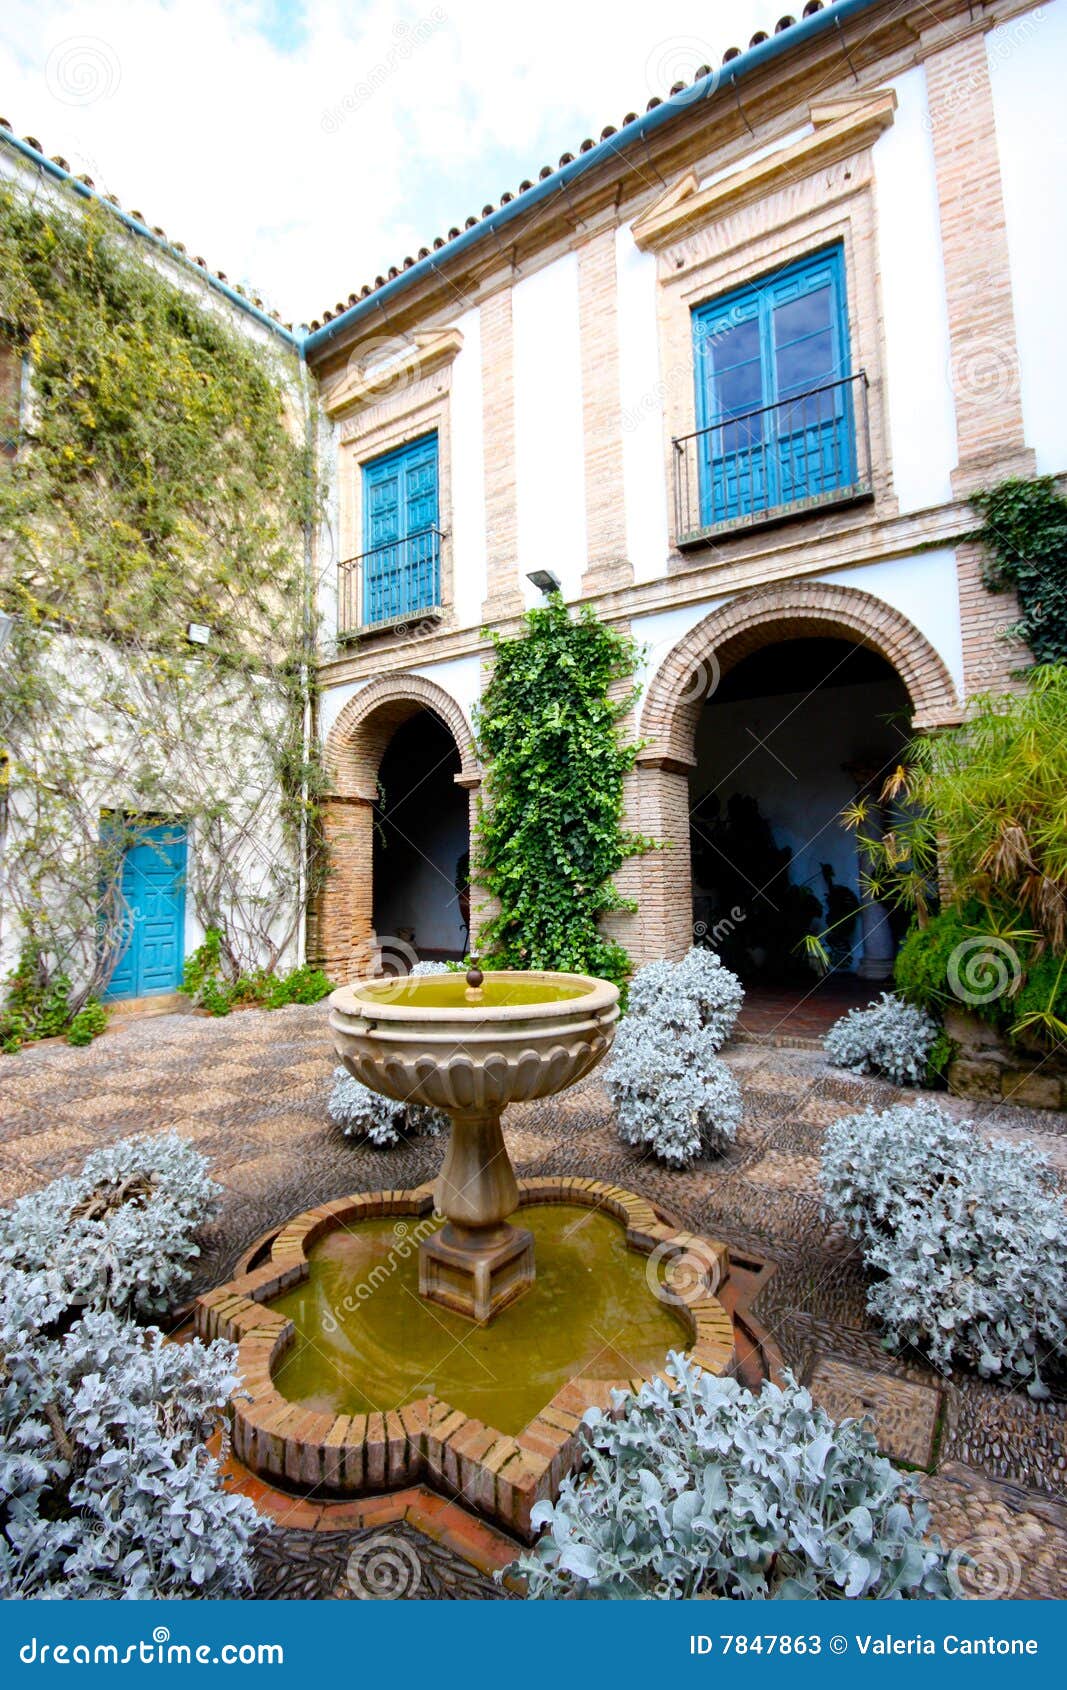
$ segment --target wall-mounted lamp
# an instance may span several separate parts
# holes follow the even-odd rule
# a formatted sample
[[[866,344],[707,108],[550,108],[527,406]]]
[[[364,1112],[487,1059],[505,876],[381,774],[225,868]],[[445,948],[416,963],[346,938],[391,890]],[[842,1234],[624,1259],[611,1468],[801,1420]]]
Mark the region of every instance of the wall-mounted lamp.
[[[202,646],[206,646],[210,643],[211,629],[206,625],[191,623],[187,627],[187,637],[189,642]]]
[[[527,574],[527,579],[546,596],[551,593],[559,591],[561,584],[559,578],[549,570],[537,570]]]
[[[14,621],[12,617],[6,613],[0,611],[0,651],[6,645],[13,631],[14,625]]]

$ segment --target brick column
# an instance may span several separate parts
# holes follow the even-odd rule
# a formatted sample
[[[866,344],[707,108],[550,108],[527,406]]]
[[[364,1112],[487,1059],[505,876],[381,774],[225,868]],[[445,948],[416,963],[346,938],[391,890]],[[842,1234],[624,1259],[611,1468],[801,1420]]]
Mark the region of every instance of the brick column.
[[[963,495],[1013,474],[1033,474],[1034,456],[1025,443],[1004,203],[985,35],[979,31],[957,38],[943,25],[922,38],[931,50],[925,60],[930,123],[936,170],[952,362],[951,379],[955,401],[959,459],[953,478],[954,491]]]
[[[663,958],[679,960],[692,945],[692,893],[689,820],[689,771],[693,765],[669,757],[640,758],[637,769],[637,809],[640,831],[662,842],[663,847],[637,860],[639,912],[638,936],[631,953],[637,963]]]
[[[588,560],[582,579],[582,595],[633,585],[633,569],[626,555],[626,531],[623,484],[622,419],[620,378],[616,273],[615,229],[610,226],[587,241],[578,251],[579,316],[582,382],[586,521]]]
[[[310,925],[309,948],[334,984],[345,984],[367,970],[373,939],[373,803],[367,798],[332,795],[323,801],[323,829],[329,860],[328,874]]]
[[[1019,604],[1014,590],[993,594],[986,589],[981,575],[984,547],[978,542],[963,542],[956,545],[957,574],[960,608],[965,697],[969,698],[976,692],[1021,690],[1016,672],[1029,666],[1034,659],[1025,643],[1013,638],[1005,638],[1002,631],[1019,618]]]
[[[481,324],[487,561],[487,591],[481,612],[486,622],[523,613],[524,601],[518,582],[516,460],[513,351],[512,298],[508,287],[481,306]]]

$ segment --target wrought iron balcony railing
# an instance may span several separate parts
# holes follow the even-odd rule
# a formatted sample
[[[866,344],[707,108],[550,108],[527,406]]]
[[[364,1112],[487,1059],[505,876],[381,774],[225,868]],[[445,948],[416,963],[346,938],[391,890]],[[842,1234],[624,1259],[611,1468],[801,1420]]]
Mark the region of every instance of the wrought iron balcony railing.
[[[338,564],[338,634],[341,638],[434,616],[441,609],[441,531],[431,528],[410,535],[401,540],[388,542]]]
[[[854,375],[792,395],[771,406],[723,416],[707,427],[674,440],[675,538],[679,548],[700,544],[718,533],[798,514],[804,510],[855,501],[872,496],[867,374],[862,369]]]

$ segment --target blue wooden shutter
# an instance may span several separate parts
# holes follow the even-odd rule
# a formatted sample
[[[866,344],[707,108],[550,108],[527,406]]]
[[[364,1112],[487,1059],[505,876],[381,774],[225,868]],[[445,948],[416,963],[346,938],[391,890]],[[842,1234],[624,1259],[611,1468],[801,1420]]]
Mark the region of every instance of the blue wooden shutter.
[[[366,626],[400,620],[439,603],[438,496],[438,439],[434,433],[364,466],[364,590],[363,619]]]
[[[694,328],[698,429],[702,430],[699,464],[702,525],[708,526],[798,502],[849,484],[854,478],[854,439],[850,388],[834,385],[850,374],[841,249],[833,248],[695,311]]]

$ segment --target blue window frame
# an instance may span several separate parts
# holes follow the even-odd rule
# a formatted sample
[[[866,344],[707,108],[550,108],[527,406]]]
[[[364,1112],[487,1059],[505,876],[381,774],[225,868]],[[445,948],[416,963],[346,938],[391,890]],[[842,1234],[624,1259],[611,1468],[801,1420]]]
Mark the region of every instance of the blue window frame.
[[[842,248],[837,245],[694,310],[700,518],[703,527],[769,512],[803,501],[821,500],[852,486],[856,479],[855,436]]]
[[[362,597],[362,620],[364,627],[397,620],[440,605],[440,537],[438,529],[438,436],[432,433],[363,465],[363,509],[364,547]]]

